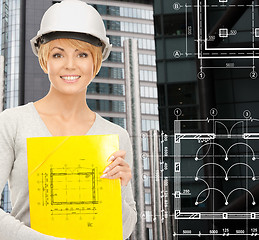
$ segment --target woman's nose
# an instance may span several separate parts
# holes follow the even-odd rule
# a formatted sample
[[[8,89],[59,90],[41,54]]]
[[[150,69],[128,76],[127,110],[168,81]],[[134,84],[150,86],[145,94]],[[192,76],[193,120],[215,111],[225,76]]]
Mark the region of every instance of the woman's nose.
[[[75,67],[75,59],[72,57],[67,57],[66,60],[65,67],[68,69],[74,69]]]

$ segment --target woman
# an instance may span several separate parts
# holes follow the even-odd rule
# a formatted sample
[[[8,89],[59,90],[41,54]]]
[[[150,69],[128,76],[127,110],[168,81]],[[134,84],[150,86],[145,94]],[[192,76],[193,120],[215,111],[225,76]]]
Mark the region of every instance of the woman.
[[[118,134],[120,142],[120,151],[115,152],[110,159],[111,163],[104,171],[102,178],[116,179],[120,177],[122,189],[123,238],[126,239],[132,233],[136,220],[136,211],[130,183],[131,176],[132,154],[131,146],[127,132],[118,126],[107,121],[97,114],[90,110],[86,103],[86,93],[87,87],[98,72],[101,66],[101,62],[107,58],[111,49],[101,17],[95,9],[80,0],[65,0],[60,3],[55,4],[47,10],[42,19],[40,32],[31,41],[33,52],[38,56],[40,64],[44,72],[48,74],[50,82],[50,88],[48,93],[45,97],[34,103],[30,103],[13,109],[6,110],[0,114],[0,188],[1,192],[8,179],[11,192],[12,211],[10,215],[0,210],[0,240],[38,240],[61,239],[54,236],[48,236],[40,233],[30,228],[29,206],[26,138],[33,137],[63,136],[80,135]]]

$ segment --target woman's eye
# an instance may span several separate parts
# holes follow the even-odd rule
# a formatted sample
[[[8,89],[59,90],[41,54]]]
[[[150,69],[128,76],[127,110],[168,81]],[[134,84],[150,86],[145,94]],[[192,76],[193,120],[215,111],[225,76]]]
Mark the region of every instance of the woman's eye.
[[[89,55],[86,53],[81,53],[77,56],[85,58]]]
[[[55,54],[53,54],[53,58],[61,58],[63,56],[61,54],[57,53]]]

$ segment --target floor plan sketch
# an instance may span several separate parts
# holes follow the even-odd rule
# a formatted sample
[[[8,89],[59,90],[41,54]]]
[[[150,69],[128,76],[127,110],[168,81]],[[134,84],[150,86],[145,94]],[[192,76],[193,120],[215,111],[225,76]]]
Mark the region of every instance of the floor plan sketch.
[[[197,57],[199,64],[199,71],[197,76],[200,80],[206,77],[206,73],[205,69],[246,69],[249,77],[255,80],[258,76],[258,71],[255,67],[259,57],[259,25],[258,12],[259,6],[257,1],[247,0],[199,0],[195,1],[178,1],[173,3],[173,8],[175,13],[184,14],[185,22],[185,28],[181,34],[185,34],[185,44],[179,44],[179,48],[174,50],[172,58],[190,58]],[[194,20],[194,23],[189,23]]]
[[[76,213],[79,217],[85,214],[97,214],[95,205],[99,203],[99,193],[98,184],[99,178],[97,177],[99,173],[97,168],[84,168],[79,166],[73,169],[68,167],[56,168],[51,167],[49,172],[42,173],[37,176],[42,180],[37,181],[39,185],[38,191],[41,191],[42,197],[41,202],[42,206],[46,206],[51,205],[51,212],[52,216],[59,215],[64,215],[68,216]]]
[[[175,132],[174,137],[174,162],[173,167],[174,171],[173,180],[173,209],[175,222],[174,239],[180,239],[184,236],[205,238],[203,239],[221,239],[222,236],[228,237],[235,236],[235,239],[250,239],[250,237],[256,237],[258,233],[259,205],[258,182],[259,184],[259,170],[258,166],[259,156],[259,137],[258,124],[259,120],[252,117],[250,111],[245,111],[243,116],[239,119],[217,119],[217,110],[212,108],[211,115],[207,119],[195,120],[175,120],[174,125]],[[197,122],[202,130],[198,132],[185,132],[184,127],[192,122]],[[204,132],[205,128],[208,132]]]

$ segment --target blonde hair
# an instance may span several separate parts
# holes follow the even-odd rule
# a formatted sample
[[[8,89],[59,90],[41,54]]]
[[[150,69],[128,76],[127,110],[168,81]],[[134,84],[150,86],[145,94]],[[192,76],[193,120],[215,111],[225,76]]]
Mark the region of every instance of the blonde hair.
[[[99,71],[101,67],[102,61],[102,49],[101,47],[97,47],[93,45],[83,41],[72,39],[59,39],[63,42],[74,48],[78,49],[82,51],[86,50],[86,49],[90,51],[92,55],[94,67],[93,74],[94,78]],[[48,72],[47,67],[47,62],[50,54],[51,42],[52,41],[49,42],[41,45],[39,50],[38,53],[38,60],[41,67],[46,74]]]

